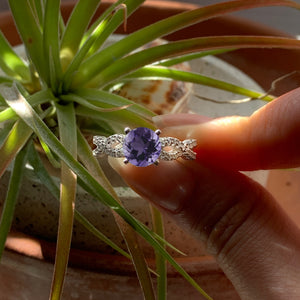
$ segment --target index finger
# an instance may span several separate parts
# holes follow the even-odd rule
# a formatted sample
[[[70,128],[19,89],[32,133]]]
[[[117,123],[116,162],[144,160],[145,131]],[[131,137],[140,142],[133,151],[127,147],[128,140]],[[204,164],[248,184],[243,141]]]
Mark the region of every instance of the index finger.
[[[160,116],[155,119],[157,126],[161,128],[164,135],[177,137],[181,139],[191,138],[195,138],[198,144],[195,150],[197,153],[197,161],[231,169],[240,170],[252,170],[296,167],[300,166],[300,87],[278,98],[257,111],[249,117],[228,117],[211,120],[197,115],[174,115]]]

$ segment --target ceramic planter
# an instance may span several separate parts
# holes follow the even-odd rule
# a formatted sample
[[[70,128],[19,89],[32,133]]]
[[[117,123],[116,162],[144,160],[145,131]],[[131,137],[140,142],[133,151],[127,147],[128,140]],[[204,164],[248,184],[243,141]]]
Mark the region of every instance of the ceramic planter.
[[[72,249],[70,256],[70,266],[66,281],[63,299],[102,299],[106,297],[110,299],[142,299],[140,289],[133,269],[129,261],[111,253],[102,254],[104,252]],[[0,281],[4,284],[0,290],[0,294],[6,295],[6,299],[47,299],[51,281],[52,264],[47,261],[53,260],[55,248],[53,243],[33,238],[20,233],[15,232],[10,235],[6,246],[15,252],[7,251],[4,256],[0,269]],[[282,75],[298,69],[300,64],[300,52],[289,50],[245,50],[221,55],[222,59],[238,67],[253,78],[261,86],[267,90],[274,79]],[[177,258],[182,265],[214,299],[239,299],[231,284],[217,265],[213,258],[205,253],[200,244],[193,243],[189,258]],[[181,37],[190,37],[203,35],[238,34],[273,34],[280,35],[280,33],[237,19],[224,17],[212,20],[191,27],[169,36],[167,38],[174,40]],[[156,1],[148,1],[128,20],[128,33],[160,19],[193,7],[193,5]],[[199,299],[198,294],[187,282],[169,269],[169,299]],[[19,43],[15,29],[8,13],[0,17],[0,27],[14,46]],[[66,19],[71,10],[72,3],[68,3],[63,6],[63,13]],[[300,84],[296,77],[289,82],[288,90]],[[104,1],[100,8],[104,8],[114,1]],[[281,87],[276,93],[281,94],[286,87]],[[269,178],[268,186],[273,186]],[[28,255],[23,257],[16,252]],[[149,261],[153,263],[150,255]]]

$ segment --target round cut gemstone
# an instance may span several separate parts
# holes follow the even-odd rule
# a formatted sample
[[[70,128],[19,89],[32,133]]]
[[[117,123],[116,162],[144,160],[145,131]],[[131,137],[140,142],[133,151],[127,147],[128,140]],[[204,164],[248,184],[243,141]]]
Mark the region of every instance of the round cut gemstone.
[[[123,147],[124,155],[129,162],[134,165],[142,167],[145,167],[154,163],[158,158],[160,154],[161,150],[161,144],[158,135],[153,131],[147,128],[143,127],[139,127],[130,131],[125,137]]]

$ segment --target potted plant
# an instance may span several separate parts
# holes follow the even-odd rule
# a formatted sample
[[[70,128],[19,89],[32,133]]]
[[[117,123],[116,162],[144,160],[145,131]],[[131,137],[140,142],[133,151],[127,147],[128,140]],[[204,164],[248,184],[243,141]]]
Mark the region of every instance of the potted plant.
[[[136,31],[106,48],[101,48],[104,42],[144,1],[140,0],[110,1],[105,11],[88,27],[100,1],[92,0],[79,0],[66,24],[60,16],[60,1],[28,1],[22,5],[17,0],[9,0],[11,11],[26,51],[26,59],[19,58],[2,34],[0,38],[0,67],[7,74],[0,77],[1,108],[0,120],[3,125],[1,130],[0,165],[1,175],[13,161],[9,184],[0,222],[0,249],[2,254],[13,216],[14,209],[25,168],[28,162],[35,172],[60,202],[60,211],[55,266],[50,299],[60,299],[69,256],[74,216],[95,234],[105,240],[114,248],[133,261],[145,298],[154,300],[155,294],[152,287],[151,271],[157,277],[159,298],[164,300],[166,288],[166,260],[170,263],[179,273],[207,299],[211,299],[166,250],[169,245],[163,237],[162,218],[157,210],[153,207],[154,229],[150,229],[130,214],[120,202],[109,180],[104,174],[87,140],[88,136],[113,134],[125,126],[154,128],[151,122],[152,111],[117,94],[119,87],[131,80],[149,78],[172,79],[213,86],[253,98],[261,98],[270,102],[274,97],[253,91],[187,71],[172,69],[174,64],[207,55],[243,48],[279,48],[300,49],[300,42],[292,38],[257,36],[218,36],[190,38],[186,33],[181,40],[143,49],[139,48],[156,39],[202,21],[242,9],[270,5],[284,5],[299,8],[299,4],[289,0],[249,1],[231,1],[192,10],[162,20]],[[112,211],[128,247],[126,252],[104,237],[85,217],[76,211],[75,203],[77,183],[94,198],[109,207]],[[138,244],[135,232],[139,234],[155,249],[157,268],[149,267]],[[41,162],[39,152],[41,148],[52,166],[60,168],[60,191]]]

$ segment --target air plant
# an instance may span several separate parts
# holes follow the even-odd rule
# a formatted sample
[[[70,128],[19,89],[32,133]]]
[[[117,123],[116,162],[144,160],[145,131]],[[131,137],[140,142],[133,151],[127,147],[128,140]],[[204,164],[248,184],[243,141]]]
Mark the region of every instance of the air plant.
[[[9,44],[4,35],[0,33],[0,64],[3,74],[0,78],[0,175],[4,173],[12,163],[10,171],[10,180],[0,222],[0,257],[3,251],[7,235],[11,226],[14,210],[26,165],[30,164],[36,174],[60,202],[60,211],[55,264],[50,299],[60,299],[68,261],[74,217],[96,236],[133,261],[145,298],[151,299],[166,299],[166,260],[207,299],[211,299],[201,288],[178,264],[167,251],[167,247],[172,247],[163,237],[162,215],[153,207],[154,228],[149,228],[134,217],[123,207],[109,181],[105,176],[85,137],[89,135],[109,135],[126,126],[155,128],[150,120],[155,114],[148,109],[116,94],[115,90],[127,81],[157,78],[164,80],[179,80],[216,87],[252,98],[261,98],[270,102],[273,97],[188,71],[178,70],[172,67],[177,63],[224,51],[253,47],[300,48],[300,41],[290,38],[255,36],[224,36],[200,37],[170,42],[149,48],[140,48],[145,44],[188,26],[212,18],[239,10],[263,6],[282,5],[300,9],[300,4],[287,0],[240,0],[211,5],[182,13],[157,22],[128,35],[107,47],[103,47],[104,43],[131,14],[143,4],[144,0],[117,0],[91,24],[91,20],[100,4],[100,0],[78,0],[66,24],[61,16],[59,0],[9,0],[11,12],[25,48],[26,58],[21,58]],[[110,207],[127,244],[128,252],[121,249],[95,228],[88,220],[88,216],[84,216],[76,210],[76,185],[83,187],[93,198]],[[155,250],[158,269],[150,271],[137,240],[136,233],[142,236]],[[60,188],[56,185],[42,163],[39,154],[41,147],[52,165],[61,169]],[[158,291],[154,291],[152,285],[151,271],[158,280]]]

